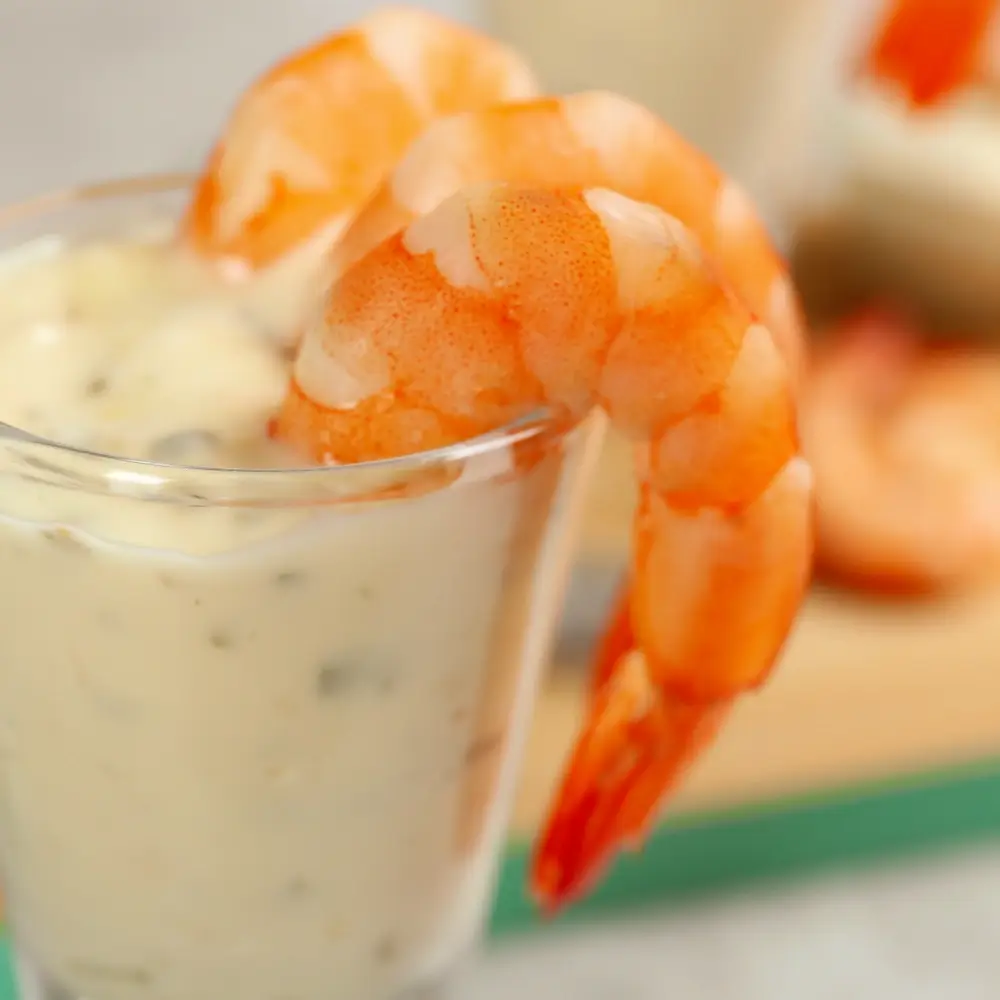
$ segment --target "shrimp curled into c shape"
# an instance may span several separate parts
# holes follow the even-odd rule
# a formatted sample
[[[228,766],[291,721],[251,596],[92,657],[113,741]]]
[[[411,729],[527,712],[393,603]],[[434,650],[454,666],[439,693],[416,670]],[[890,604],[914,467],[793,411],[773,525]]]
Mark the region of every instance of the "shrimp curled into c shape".
[[[640,840],[664,795],[719,724],[736,696],[764,682],[799,609],[811,567],[811,473],[798,448],[791,374],[771,334],[739,299],[687,228],[666,212],[605,189],[562,189],[485,182],[460,191],[362,256],[329,288],[321,318],[303,331],[290,389],[273,429],[276,435],[320,462],[345,462],[407,454],[487,432],[543,407],[564,421],[576,421],[598,406],[634,441],[640,497],[635,523],[629,622],[637,649],[626,643],[597,689],[538,846],[533,869],[533,891],[549,911],[586,889],[619,846]]]

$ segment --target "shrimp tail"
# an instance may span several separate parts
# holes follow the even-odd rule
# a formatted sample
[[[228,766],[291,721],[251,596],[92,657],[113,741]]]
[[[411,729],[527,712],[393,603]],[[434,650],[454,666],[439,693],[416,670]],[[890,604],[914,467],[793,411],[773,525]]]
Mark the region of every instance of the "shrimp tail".
[[[636,648],[636,642],[630,614],[631,590],[630,582],[626,580],[620,586],[606,625],[598,643],[593,663],[591,686],[591,694],[596,697],[613,675],[617,665],[627,653]]]
[[[727,710],[726,702],[699,704],[672,699],[653,684],[641,654],[632,650],[617,661],[594,697],[583,733],[569,763],[544,837],[539,843],[532,874],[532,889],[545,913],[551,915],[590,889],[620,847],[638,849],[655,819],[661,798],[681,780],[688,766],[715,735]]]
[[[938,104],[951,93],[974,81],[980,76],[987,34],[996,6],[996,0],[896,0],[891,5],[888,15],[879,29],[863,63],[862,73],[898,85],[912,108],[927,108]]]
[[[637,850],[660,815],[660,806],[679,785],[691,765],[719,731],[731,707],[744,694],[763,685],[779,657],[809,579],[812,560],[812,483],[807,465],[798,457],[791,459],[763,493],[741,510],[732,512],[675,510],[649,490],[641,491],[637,520],[637,549],[647,551],[617,605],[599,660],[595,692],[538,845],[532,872],[532,888],[541,908],[551,914],[586,891],[620,848]]]

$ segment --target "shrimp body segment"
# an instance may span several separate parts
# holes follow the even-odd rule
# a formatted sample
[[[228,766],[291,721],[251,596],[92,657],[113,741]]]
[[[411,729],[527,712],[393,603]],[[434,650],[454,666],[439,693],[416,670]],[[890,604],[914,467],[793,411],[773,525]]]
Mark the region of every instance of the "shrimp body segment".
[[[899,86],[907,102],[914,108],[926,108],[936,105],[953,93],[983,77],[989,60],[988,45],[990,30],[997,13],[997,0],[890,0],[887,12],[864,59],[863,70],[868,76]]]
[[[236,259],[252,269],[267,265],[321,230],[334,240],[416,136],[433,117],[535,95],[538,87],[529,68],[514,52],[494,40],[431,13],[405,7],[383,7],[347,29],[291,56],[257,80],[240,99],[196,186],[183,226],[184,238],[205,257]]]
[[[640,499],[635,521],[632,577],[627,600],[628,635],[598,684],[537,849],[532,882],[538,901],[550,911],[587,889],[618,847],[639,844],[663,797],[714,734],[736,697],[764,682],[793,623],[807,583],[811,560],[811,473],[797,446],[794,381],[774,336],[742,301],[691,229],[665,211],[606,189],[483,182],[461,190],[357,259],[330,288],[321,317],[303,331],[289,392],[274,425],[275,434],[319,462],[347,462],[412,453],[483,433],[542,408],[569,424],[599,406],[634,442]]]
[[[802,365],[802,321],[785,266],[747,196],[708,159],[648,109],[615,93],[592,91],[555,98],[537,98],[441,118],[431,123],[387,176],[332,251],[335,272],[342,271],[371,248],[413,220],[428,213],[450,195],[475,182],[498,181],[558,187],[607,187],[635,200],[655,205],[685,223],[725,270],[735,290],[771,330],[796,375]]]

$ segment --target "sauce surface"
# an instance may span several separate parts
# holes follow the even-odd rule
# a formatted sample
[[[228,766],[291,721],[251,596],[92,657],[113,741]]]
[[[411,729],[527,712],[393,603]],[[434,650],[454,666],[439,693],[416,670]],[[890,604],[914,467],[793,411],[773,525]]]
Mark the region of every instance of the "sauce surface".
[[[225,280],[224,276],[175,245],[164,233],[156,232],[119,242],[107,241],[66,246],[43,240],[0,262],[0,419],[45,438],[113,455],[178,464],[226,467],[281,467],[295,460],[266,438],[264,427],[286,391],[294,335],[301,321],[307,286],[318,268],[320,253],[303,254],[257,281]]]

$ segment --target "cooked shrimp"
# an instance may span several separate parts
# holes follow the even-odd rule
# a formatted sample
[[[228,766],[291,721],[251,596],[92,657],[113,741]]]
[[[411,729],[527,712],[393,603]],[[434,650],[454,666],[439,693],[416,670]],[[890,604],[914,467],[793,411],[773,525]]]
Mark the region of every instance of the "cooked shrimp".
[[[234,258],[253,268],[266,265],[317,232],[328,232],[332,241],[370,195],[388,169],[433,117],[534,95],[538,91],[531,71],[514,52],[493,40],[430,13],[405,7],[384,7],[347,29],[295,54],[267,72],[241,98],[196,187],[184,224],[185,235],[199,252],[214,258]]]
[[[629,583],[627,581],[620,586],[596,649],[591,678],[591,693],[596,695],[614,672],[615,666],[622,657],[636,648],[636,638],[632,627],[630,614],[631,596]]]
[[[926,108],[937,104],[947,97],[981,79],[987,73],[989,33],[997,12],[997,0],[890,0],[887,12],[864,59],[863,69],[866,74],[899,87],[907,101],[915,108]]]
[[[633,633],[595,694],[538,846],[532,874],[536,897],[550,911],[587,888],[620,845],[638,845],[661,800],[714,732],[737,695],[764,683],[797,613],[811,568],[811,473],[798,448],[793,380],[775,338],[737,294],[691,230],[664,211],[605,189],[539,187],[483,182],[454,194],[355,261],[331,287],[317,321],[303,331],[288,395],[274,423],[274,434],[318,462],[347,462],[408,454],[466,439],[542,409],[569,425],[599,406],[634,442],[640,495],[636,516],[628,617]]]
[[[817,568],[821,573],[858,587],[889,593],[932,593],[955,587],[1000,570],[1000,356],[984,350],[923,345],[915,328],[893,315],[865,312],[842,324],[816,356],[803,401],[803,441],[817,478]]]
[[[800,371],[804,339],[797,301],[784,267],[748,197],[704,156],[646,108],[611,92],[585,92],[561,98],[544,98],[455,115],[432,122],[392,170],[333,250],[334,270],[343,270],[368,250],[466,185],[487,180],[555,186],[603,187],[664,209],[693,230],[710,254],[722,264],[736,292],[769,327],[794,372]]]
[[[632,626],[630,585],[626,583],[620,589],[606,627],[598,646],[593,669],[590,694],[592,699],[601,699],[605,685],[614,678],[624,657],[633,653],[637,645],[636,637]],[[662,797],[683,775],[687,767],[718,733],[728,709],[727,704],[720,704],[714,711],[694,712],[686,720],[679,714],[675,716],[676,730],[674,745],[678,756],[672,763],[673,776],[657,794]],[[622,837],[638,843],[656,818],[656,810],[644,810],[627,816],[623,805],[620,817]],[[641,806],[643,799],[642,794],[632,793],[633,800]],[[659,772],[653,772],[648,779],[653,782],[659,781]]]

